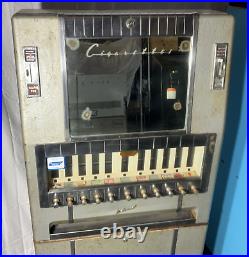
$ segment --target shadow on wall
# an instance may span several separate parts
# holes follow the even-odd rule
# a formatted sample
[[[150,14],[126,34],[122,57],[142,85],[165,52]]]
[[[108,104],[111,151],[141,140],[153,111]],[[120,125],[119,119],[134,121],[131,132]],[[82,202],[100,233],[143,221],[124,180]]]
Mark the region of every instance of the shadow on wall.
[[[226,235],[226,231],[220,227],[222,223],[228,222],[229,216],[231,210],[228,210],[224,204],[227,196],[229,193],[230,199],[230,207],[232,207],[234,193],[237,187],[236,182],[238,181],[240,169],[240,163],[238,163],[237,169],[232,168],[232,164],[235,160],[236,153],[235,148],[241,138],[243,143],[239,145],[241,158],[243,153],[244,145],[246,141],[246,130],[241,133],[241,129],[245,129],[240,127],[241,120],[246,118],[242,116],[243,93],[245,93],[246,63],[246,11],[238,8],[229,8],[228,12],[235,16],[235,25],[233,47],[231,72],[229,93],[228,98],[228,106],[227,111],[226,124],[222,149],[215,189],[213,203],[211,211],[209,225],[206,242],[209,249],[216,254],[223,254],[219,252],[224,246],[220,245],[218,250],[216,245],[218,240],[217,236],[218,232],[222,232],[224,238]],[[228,183],[232,177],[234,184]],[[236,217],[239,219],[243,217]],[[223,240],[220,241],[224,244]]]

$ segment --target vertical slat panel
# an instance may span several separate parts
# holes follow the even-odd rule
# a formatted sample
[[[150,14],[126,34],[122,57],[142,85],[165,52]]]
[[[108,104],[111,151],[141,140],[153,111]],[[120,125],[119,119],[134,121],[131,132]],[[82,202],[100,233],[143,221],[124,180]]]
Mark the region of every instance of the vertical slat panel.
[[[104,179],[105,177],[105,153],[100,153],[99,156],[99,179]]]
[[[143,15],[137,16],[117,15],[109,15],[79,16],[65,16],[65,31],[66,37],[93,38],[110,37],[121,37],[150,36],[163,36],[167,35],[171,36],[173,35],[177,36],[182,35],[190,36],[193,35],[193,14],[184,14],[174,15],[171,14],[167,15]],[[126,26],[126,21],[130,18],[135,20],[134,27],[128,28]]]
[[[170,148],[170,152],[169,163],[169,168],[174,168],[176,153],[176,148]]]
[[[92,172],[92,156],[91,154],[87,154],[85,155],[86,161],[86,178],[87,182],[88,180],[92,180],[93,179]]]
[[[164,150],[162,149],[158,149],[157,152],[157,160],[156,167],[157,167],[156,171],[157,173],[161,173],[163,161],[163,156]]]
[[[78,161],[78,155],[73,155],[72,158],[72,174],[73,180],[77,180],[79,176]]]
[[[144,167],[144,171],[145,173],[150,174],[150,166],[151,154],[151,150],[145,150],[145,154]]]

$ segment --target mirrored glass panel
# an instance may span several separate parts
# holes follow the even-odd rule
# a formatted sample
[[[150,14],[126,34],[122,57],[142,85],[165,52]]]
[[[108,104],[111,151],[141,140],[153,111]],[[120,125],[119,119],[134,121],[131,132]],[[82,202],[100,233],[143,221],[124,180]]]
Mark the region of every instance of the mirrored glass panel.
[[[79,136],[127,133],[185,129],[185,124],[189,71],[189,59],[192,48],[191,37],[175,36],[154,36],[150,37],[105,38],[97,39],[65,38],[66,49],[67,83],[69,107],[69,124],[71,136]]]

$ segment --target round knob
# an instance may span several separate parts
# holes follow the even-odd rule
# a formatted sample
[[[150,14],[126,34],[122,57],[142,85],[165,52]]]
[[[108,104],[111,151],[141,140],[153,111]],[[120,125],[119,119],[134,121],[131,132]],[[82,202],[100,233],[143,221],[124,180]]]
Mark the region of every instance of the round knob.
[[[87,203],[87,197],[85,195],[81,195],[80,198],[82,205],[86,205]]]
[[[186,193],[183,186],[182,185],[178,185],[178,190],[181,195],[185,195]]]
[[[81,115],[81,118],[86,121],[90,121],[91,120],[92,112],[90,108],[88,107],[86,107],[85,110],[84,109]]]
[[[158,188],[154,185],[152,185],[152,190],[156,197],[159,198],[161,196]]]
[[[183,52],[188,52],[190,49],[190,41],[186,40],[183,40],[180,45],[179,48],[180,51]]]
[[[131,199],[131,195],[129,190],[125,187],[124,190],[124,195],[126,199],[126,200],[130,201]]]
[[[193,185],[191,185],[190,188],[192,192],[192,193],[197,194],[199,193],[195,186]]]
[[[59,199],[55,193],[53,200],[53,207],[55,208],[59,207]]]
[[[72,207],[73,205],[73,200],[74,200],[72,196],[68,196],[66,200],[67,200],[67,203],[68,207]]]
[[[97,191],[94,195],[94,197],[96,204],[102,203],[101,202],[100,195]]]
[[[165,189],[167,193],[169,196],[173,196],[173,193],[170,187],[166,184],[165,185]]]
[[[126,27],[129,29],[133,28],[135,25],[135,19],[133,18],[128,18],[126,21]]]
[[[140,193],[143,199],[146,199],[147,197],[146,189],[144,187],[140,186]]]
[[[108,188],[108,198],[110,202],[113,202],[114,200],[114,195]]]
[[[173,107],[175,111],[180,111],[182,108],[181,102],[179,101],[178,101],[174,103]]]

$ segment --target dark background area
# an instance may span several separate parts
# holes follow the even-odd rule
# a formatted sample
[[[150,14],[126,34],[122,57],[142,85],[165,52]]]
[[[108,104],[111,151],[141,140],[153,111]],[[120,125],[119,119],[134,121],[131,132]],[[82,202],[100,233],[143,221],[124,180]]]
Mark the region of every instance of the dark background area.
[[[203,3],[193,2],[138,2],[88,2],[90,3],[84,2],[58,2],[54,3],[50,2],[43,2],[42,5],[42,9],[68,10],[118,10],[141,9],[145,10],[160,9],[209,9],[221,11],[226,11],[229,5],[231,6],[235,6],[243,8],[246,8],[247,2],[207,2]]]

